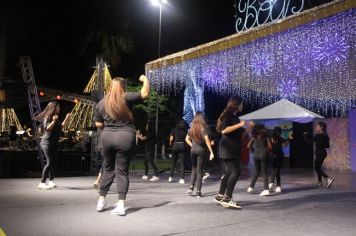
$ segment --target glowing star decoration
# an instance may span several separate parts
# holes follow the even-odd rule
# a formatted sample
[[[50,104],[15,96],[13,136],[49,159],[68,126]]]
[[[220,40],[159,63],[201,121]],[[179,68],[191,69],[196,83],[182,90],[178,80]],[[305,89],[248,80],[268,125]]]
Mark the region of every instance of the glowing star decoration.
[[[270,54],[265,53],[256,53],[251,57],[250,66],[252,69],[253,74],[257,75],[258,76],[265,75],[269,75],[273,68],[273,61]]]
[[[334,34],[324,36],[320,38],[320,39],[315,46],[315,47],[312,53],[316,60],[320,61],[321,63],[325,63],[327,66],[336,63],[346,60],[348,53],[348,51],[350,47],[347,42],[346,39],[337,33]]]
[[[312,71],[312,67],[308,60],[304,59],[308,57],[308,52],[302,48],[303,46],[303,42],[298,42],[300,41],[295,40],[295,37],[291,37],[291,39],[285,42],[284,47],[283,59],[284,61],[283,62],[288,71],[293,71],[297,77],[298,77],[310,74]]]
[[[325,116],[346,116],[348,111],[356,107],[356,71],[355,67],[356,37],[356,8],[335,15],[296,27],[289,30],[269,35],[252,41],[219,51],[189,59],[183,57],[187,52],[212,48],[216,46],[215,42],[177,53],[160,59],[162,63],[160,67],[151,67],[150,62],[146,66],[146,73],[154,90],[161,94],[178,94],[187,88],[186,97],[195,97],[193,88],[187,89],[192,83],[192,78],[187,74],[192,73],[202,91],[207,91],[223,97],[234,95],[240,96],[254,108],[260,108],[280,100],[281,96],[293,96],[289,100],[307,109]],[[288,79],[293,79],[297,88],[293,88],[291,92],[285,92],[286,89],[277,90],[281,87],[288,87]],[[191,109],[194,103],[190,104],[190,99],[186,99],[185,107]],[[173,59],[174,63],[166,63],[169,59]],[[286,81],[287,85],[282,85],[282,81]]]
[[[279,93],[282,98],[291,98],[297,96],[298,88],[298,87],[297,83],[293,80],[287,80],[283,81],[279,84],[277,89]]]

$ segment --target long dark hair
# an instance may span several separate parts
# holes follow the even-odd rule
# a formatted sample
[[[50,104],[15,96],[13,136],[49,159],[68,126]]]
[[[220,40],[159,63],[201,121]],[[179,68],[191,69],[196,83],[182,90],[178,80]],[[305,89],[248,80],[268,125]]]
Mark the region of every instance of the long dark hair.
[[[277,141],[278,140],[281,138],[282,131],[281,127],[275,126],[277,127],[274,127],[272,134],[272,139]]]
[[[179,119],[176,125],[176,128],[180,130],[186,130],[186,121],[185,123],[184,119]]]
[[[257,124],[253,127],[252,132],[252,137],[256,138],[257,136],[261,136],[261,138],[267,138],[267,131],[264,125],[261,124]]]
[[[192,125],[189,135],[192,140],[196,142],[201,142],[204,140],[203,133],[204,128],[205,130],[206,125],[204,117],[202,112],[196,112],[195,116],[192,122]]]
[[[327,124],[324,122],[319,122],[317,123],[321,129],[323,133],[327,135]]]
[[[233,113],[238,109],[239,105],[243,102],[242,99],[236,96],[232,96],[229,100],[226,107],[225,108],[219,117],[217,121],[217,124],[216,128],[217,132],[221,132],[222,130],[222,124],[225,117],[228,112]]]
[[[125,95],[125,91],[126,83],[124,79],[120,77],[115,77],[111,82],[110,90],[109,91],[105,98],[105,110],[111,119],[116,120],[126,121],[129,122],[133,120],[133,115],[126,103]]]
[[[56,108],[60,106],[59,105],[58,103],[53,101],[54,102],[49,102],[43,111],[34,118],[37,121],[42,121],[43,119],[50,118],[50,119],[54,116],[56,112]]]

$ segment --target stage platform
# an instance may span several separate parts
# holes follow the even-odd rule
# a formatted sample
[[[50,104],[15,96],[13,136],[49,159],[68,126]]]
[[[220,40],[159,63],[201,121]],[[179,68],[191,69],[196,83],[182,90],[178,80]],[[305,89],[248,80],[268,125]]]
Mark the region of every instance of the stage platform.
[[[236,199],[242,204],[242,210],[226,209],[214,203],[213,198],[219,186],[219,174],[211,176],[203,186],[202,190],[204,197],[200,199],[185,195],[189,184],[181,185],[176,182],[168,183],[166,174],[161,175],[161,181],[153,183],[141,180],[140,176],[131,174],[131,183],[127,201],[127,216],[123,217],[111,215],[109,210],[100,213],[96,212],[97,190],[93,189],[93,184],[95,177],[88,177],[56,178],[59,188],[46,191],[36,189],[39,179],[0,179],[0,226],[6,235],[13,236],[22,235],[26,236],[57,235],[123,235],[127,236],[136,235],[222,235],[226,236],[231,235],[284,235],[311,235],[315,236],[334,235],[356,235],[356,173],[342,172],[329,172],[336,180],[331,189],[318,188],[314,187],[316,178],[311,170],[288,170],[284,172],[282,177],[284,193],[261,198],[258,194],[249,194],[245,191],[249,185],[251,169],[245,169],[242,178],[238,182],[234,193]],[[114,183],[107,199],[109,208],[116,202],[118,194],[114,194],[116,188]],[[262,180],[258,180],[256,188],[259,193],[262,188]]]

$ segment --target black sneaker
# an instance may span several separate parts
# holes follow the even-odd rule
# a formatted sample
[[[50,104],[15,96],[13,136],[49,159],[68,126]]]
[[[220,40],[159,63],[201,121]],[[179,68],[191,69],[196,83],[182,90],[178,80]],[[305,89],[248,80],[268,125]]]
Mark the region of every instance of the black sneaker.
[[[224,207],[226,208],[230,208],[241,209],[241,206],[235,201],[231,199],[223,199],[220,204]]]
[[[322,187],[323,186],[322,182],[319,181],[316,185],[316,187]]]
[[[327,189],[331,187],[332,183],[334,182],[334,178],[330,178],[330,176],[327,180],[327,184],[326,187]]]
[[[223,197],[221,196],[216,195],[215,199],[214,197],[214,202],[218,203],[216,204],[221,204],[221,202],[223,199]]]
[[[201,192],[197,191],[196,193],[196,197],[199,198],[203,197],[202,196]]]

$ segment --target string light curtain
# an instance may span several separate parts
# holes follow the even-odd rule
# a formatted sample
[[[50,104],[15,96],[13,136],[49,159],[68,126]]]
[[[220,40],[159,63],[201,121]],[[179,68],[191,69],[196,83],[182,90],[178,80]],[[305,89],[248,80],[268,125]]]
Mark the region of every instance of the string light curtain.
[[[346,115],[348,110],[356,107],[356,8],[285,31],[277,33],[242,44],[238,46],[174,64],[153,68],[146,68],[148,76],[154,89],[161,93],[177,93],[191,82],[190,75],[194,73],[196,81],[208,91],[226,96],[238,95],[248,102],[254,103],[259,107],[265,106],[284,98],[323,115],[334,116],[341,116]]]

